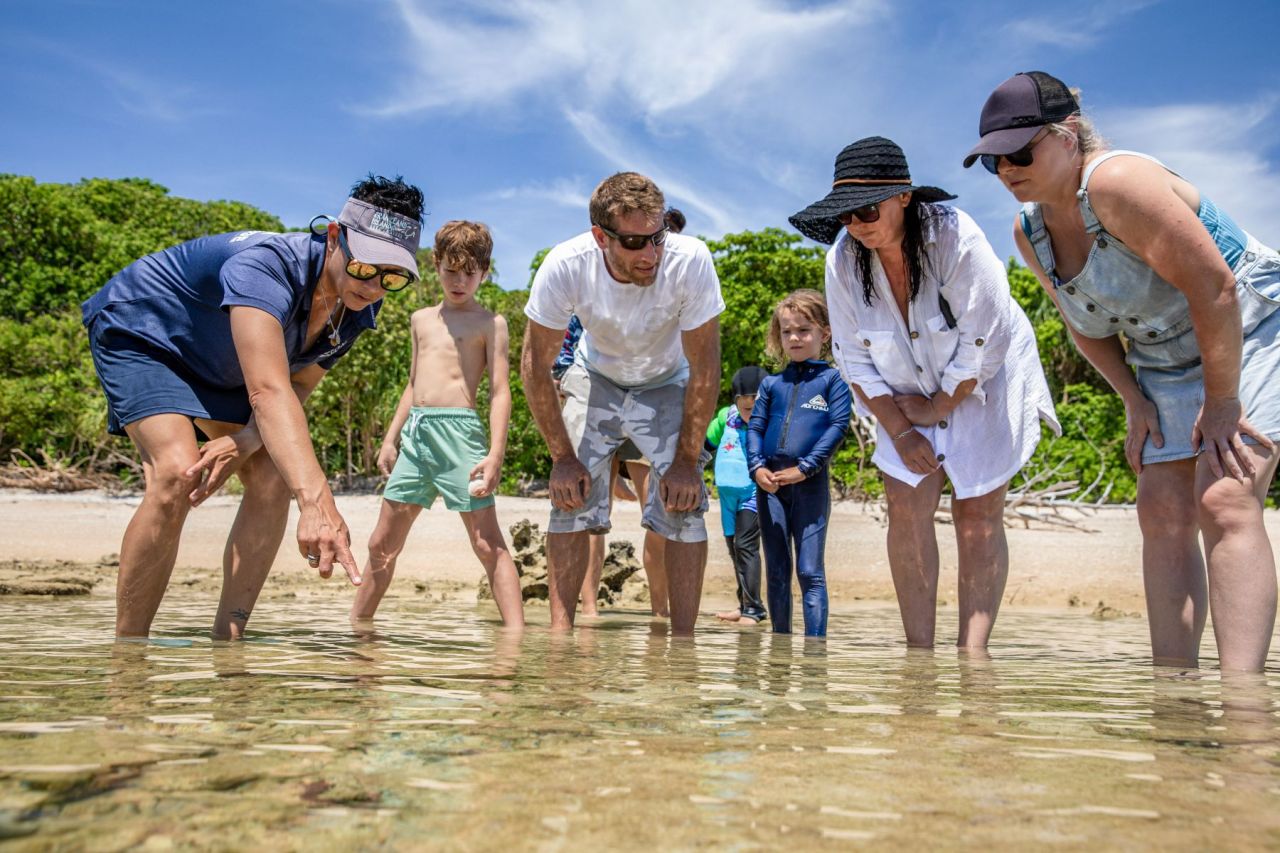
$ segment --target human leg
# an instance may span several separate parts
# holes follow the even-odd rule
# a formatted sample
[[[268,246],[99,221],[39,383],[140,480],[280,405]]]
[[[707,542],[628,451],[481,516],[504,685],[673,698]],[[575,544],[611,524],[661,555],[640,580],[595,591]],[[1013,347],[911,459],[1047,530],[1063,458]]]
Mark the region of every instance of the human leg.
[[[795,545],[797,580],[800,588],[806,637],[825,637],[829,610],[824,558],[827,524],[830,508],[828,473],[824,470],[802,482],[791,486],[788,526]]]
[[[934,645],[939,557],[933,517],[939,503],[945,475],[938,470],[913,487],[887,475],[883,477],[888,515],[887,548],[891,572],[908,646],[928,648]]]
[[[675,634],[691,631],[698,612],[707,552],[704,515],[709,503],[707,491],[704,487],[695,509],[677,512],[668,509],[661,497],[660,482],[674,463],[684,408],[684,382],[675,383],[629,393],[622,428],[644,458],[651,462],[646,484],[642,521],[645,529],[656,536],[646,536],[646,551],[652,550],[653,562],[647,567],[651,570],[661,567],[667,592],[666,601]],[[662,598],[651,585],[651,599],[656,615],[661,615]],[[700,468],[710,457],[704,451],[697,460]],[[692,549],[678,545],[697,545]]]
[[[1276,615],[1277,588],[1274,552],[1264,526],[1263,512],[1266,494],[1276,469],[1280,451],[1268,451],[1258,445],[1246,445],[1245,450],[1252,458],[1257,473],[1243,484],[1229,477],[1214,478],[1204,461],[1198,467],[1196,487],[1208,569],[1209,600],[1222,671],[1261,672],[1265,665]]]
[[[599,617],[598,603],[599,591],[607,547],[606,534],[592,533],[589,536],[589,553],[586,573],[580,593],[580,599],[582,615],[589,617]]]
[[[397,501],[383,498],[379,518],[368,544],[368,560],[350,612],[350,618],[355,621],[373,618],[380,603],[393,578],[397,558],[402,551],[412,525],[424,507],[418,504]]]
[[[670,617],[670,597],[667,567],[666,546],[667,540],[654,531],[646,531],[644,540],[642,560],[649,585],[652,616],[666,618]]]
[[[737,595],[738,606],[731,610],[721,611],[716,613],[716,618],[725,621],[736,622],[741,618],[742,610],[741,588],[739,585]],[[731,563],[735,568],[735,579],[737,574],[737,570],[738,558],[733,536],[724,536]]]
[[[198,481],[185,473],[198,459],[195,428],[187,416],[167,413],[146,417],[124,428],[140,454],[144,471],[144,496],[126,529],[121,546],[116,598],[117,602],[116,633],[117,637],[146,637],[163,597],[175,562],[182,529],[191,506],[187,496]]]
[[[566,395],[562,416],[579,463],[587,469],[590,483],[583,507],[572,510],[552,506],[547,542],[549,587],[551,603],[551,628],[564,631],[572,627],[579,596],[594,609],[599,577],[588,582],[588,574],[595,563],[602,566],[604,555],[604,535],[610,529],[611,483],[615,454],[622,441],[621,415],[628,393],[603,377],[576,364],[567,371],[561,381],[561,390]],[[593,558],[590,538],[599,534],[596,553]],[[584,589],[586,582],[591,584],[590,590]]]
[[[757,512],[753,509],[738,509],[735,527],[735,550],[737,555],[735,566],[742,595],[741,599],[743,616],[759,621],[765,618],[766,613],[761,596],[760,528]]]
[[[665,618],[669,616],[669,596],[665,560],[665,538],[647,529],[642,550],[642,561],[649,588],[652,615]],[[646,498],[650,484],[650,466],[645,462],[629,461],[625,464],[635,486],[636,498],[643,502]]]
[[[1197,666],[1200,642],[1208,609],[1207,579],[1199,539],[1199,518],[1195,497],[1195,459],[1185,459],[1144,465],[1138,479],[1137,512],[1143,540],[1142,557],[1144,585],[1154,664],[1172,666]]]
[[[758,514],[762,545],[765,559],[766,593],[772,629],[775,633],[791,633],[791,583],[792,563],[791,538],[788,526],[787,508],[780,496],[759,490],[757,500]]]
[[[685,542],[670,540],[665,543],[665,556],[668,568],[669,594],[671,629],[673,635],[692,635],[698,612],[707,556],[707,541]]]
[[[547,536],[548,578],[551,630],[570,630],[573,626],[577,600],[586,574],[589,557],[589,533],[584,531],[561,533],[549,532]]]
[[[286,529],[292,494],[265,448],[251,455],[237,472],[245,490],[223,555],[223,586],[213,626],[213,638],[220,640],[237,640],[243,637],[247,622],[278,552]]]
[[[473,550],[486,572],[494,598],[505,627],[522,627],[524,622],[522,593],[518,574],[498,522],[495,507],[491,506],[460,514],[467,531]]]
[[[736,621],[742,616],[742,585],[738,573],[739,557],[735,543],[736,517],[737,508],[742,502],[737,490],[721,488],[719,492],[719,505],[721,520],[721,526],[737,584],[736,595],[738,607],[731,611],[720,612],[716,614],[717,618],[727,621]]]
[[[958,549],[958,594],[960,617],[957,646],[966,649],[985,649],[995,622],[1007,581],[1009,557],[1003,519],[1007,483],[987,494],[970,498],[952,500],[952,510]]]

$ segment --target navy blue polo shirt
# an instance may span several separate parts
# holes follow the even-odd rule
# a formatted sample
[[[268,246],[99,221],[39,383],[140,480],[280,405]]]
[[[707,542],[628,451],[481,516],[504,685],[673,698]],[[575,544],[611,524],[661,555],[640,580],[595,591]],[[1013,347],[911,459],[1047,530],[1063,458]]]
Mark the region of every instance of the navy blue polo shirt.
[[[325,257],[326,238],[306,233],[242,231],[199,238],[142,258],[120,272],[82,305],[82,316],[111,410],[111,431],[147,415],[165,411],[243,423],[247,418],[247,392],[231,333],[229,308],[240,304],[265,311],[280,322],[291,374],[315,363],[328,370],[353,344],[360,332],[374,328],[380,301],[360,311],[345,311],[339,330],[342,343],[333,347],[322,333],[311,348],[304,350],[307,320]]]

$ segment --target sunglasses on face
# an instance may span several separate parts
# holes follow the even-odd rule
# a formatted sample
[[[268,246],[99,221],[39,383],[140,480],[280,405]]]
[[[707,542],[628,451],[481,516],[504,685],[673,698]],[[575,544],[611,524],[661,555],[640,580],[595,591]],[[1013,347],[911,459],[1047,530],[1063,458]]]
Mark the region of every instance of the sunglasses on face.
[[[1029,167],[1034,161],[1033,148],[1046,138],[1047,134],[1034,139],[1022,148],[1012,153],[1003,155],[995,154],[983,154],[980,158],[982,164],[987,171],[994,175],[998,174],[999,167],[1001,158],[1007,160],[1010,165],[1020,168]]]
[[[880,217],[879,202],[867,205],[837,215],[837,219],[841,224],[846,226],[850,224],[854,218],[863,223],[872,223],[878,221]]]
[[[635,234],[619,234],[601,225],[600,229],[608,236],[616,240],[626,249],[632,251],[638,251],[644,248],[647,244],[651,243],[656,247],[663,245],[668,235],[668,230],[665,226],[657,231],[647,235]]]
[[[359,261],[354,258],[345,237],[345,229],[339,229],[338,236],[339,243],[347,260],[346,273],[357,280],[368,281],[380,276],[379,285],[388,292],[395,292],[405,289],[412,281],[412,277],[405,272],[393,269],[387,270],[381,270],[374,265]]]

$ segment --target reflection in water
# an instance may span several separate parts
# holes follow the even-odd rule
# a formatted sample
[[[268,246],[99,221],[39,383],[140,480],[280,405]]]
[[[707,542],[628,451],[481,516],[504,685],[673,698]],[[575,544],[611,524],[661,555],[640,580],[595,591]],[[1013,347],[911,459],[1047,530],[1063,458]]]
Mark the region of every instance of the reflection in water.
[[[847,846],[850,841],[929,846],[1006,845],[1261,847],[1280,841],[1276,679],[1150,669],[1142,621],[1097,622],[1072,615],[1004,613],[993,656],[904,649],[895,609],[832,616],[828,643],[707,624],[695,640],[669,637],[665,624],[637,614],[614,615],[565,636],[535,625],[522,633],[507,632],[488,612],[457,605],[406,604],[353,631],[338,600],[259,614],[250,641],[215,644],[204,638],[205,600],[166,610],[161,640],[113,643],[109,599],[71,602],[0,600],[0,616],[15,632],[0,664],[0,834],[39,847],[245,846],[288,835],[296,846],[413,848],[446,841],[457,847]]]

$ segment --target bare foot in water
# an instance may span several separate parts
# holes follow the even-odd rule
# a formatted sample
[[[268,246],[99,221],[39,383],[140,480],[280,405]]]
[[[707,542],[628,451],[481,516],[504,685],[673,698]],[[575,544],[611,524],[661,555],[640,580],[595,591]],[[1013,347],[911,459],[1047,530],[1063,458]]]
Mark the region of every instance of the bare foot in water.
[[[742,617],[740,611],[736,610],[732,611],[720,612],[716,614],[716,618],[722,621],[733,622],[739,621]]]

